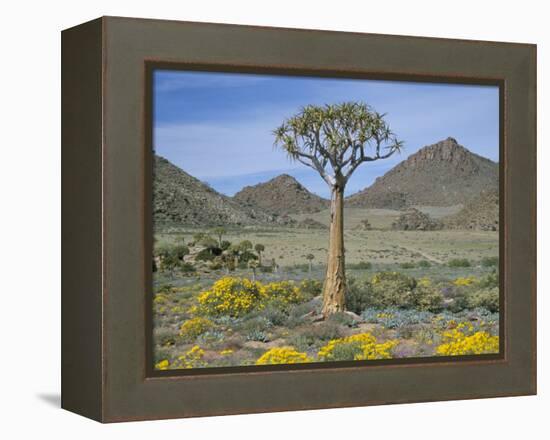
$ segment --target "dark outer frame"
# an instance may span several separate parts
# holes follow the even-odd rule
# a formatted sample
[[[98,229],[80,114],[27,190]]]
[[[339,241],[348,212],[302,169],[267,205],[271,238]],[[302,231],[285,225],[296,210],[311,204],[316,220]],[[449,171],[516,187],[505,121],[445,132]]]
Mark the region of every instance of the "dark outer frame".
[[[536,46],[532,45],[212,24],[105,17],[62,32],[62,407],[103,422],[276,411],[536,394]],[[501,304],[505,304],[500,320],[506,323],[501,345],[502,356],[400,362],[338,365],[316,370],[304,365],[293,368],[254,367],[250,370],[206,374],[154,373],[147,361],[151,273],[150,262],[152,227],[149,211],[151,168],[146,89],[147,70],[160,65],[219,70],[256,71],[370,78],[499,84],[501,92]]]

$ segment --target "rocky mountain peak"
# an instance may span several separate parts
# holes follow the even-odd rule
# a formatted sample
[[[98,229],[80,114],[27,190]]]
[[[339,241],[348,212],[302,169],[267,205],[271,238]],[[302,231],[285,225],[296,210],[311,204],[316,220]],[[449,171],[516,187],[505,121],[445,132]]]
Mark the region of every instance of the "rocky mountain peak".
[[[348,206],[379,208],[402,208],[415,205],[448,206],[465,203],[479,194],[481,190],[496,187],[498,183],[498,164],[488,159],[473,153],[458,143],[456,139],[450,137],[434,144],[423,147],[376,180],[371,186],[348,198]]]
[[[261,209],[273,214],[281,215],[307,213],[312,213],[320,211],[328,206],[328,201],[310,192],[293,177],[287,174],[282,174],[270,180],[251,186],[246,186],[234,196],[234,199],[245,206],[253,206]]]

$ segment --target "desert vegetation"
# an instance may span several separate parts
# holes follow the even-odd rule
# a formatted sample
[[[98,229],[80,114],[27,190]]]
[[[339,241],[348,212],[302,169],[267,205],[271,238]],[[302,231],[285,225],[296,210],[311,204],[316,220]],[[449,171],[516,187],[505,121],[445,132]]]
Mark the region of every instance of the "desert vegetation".
[[[154,312],[155,366],[159,369],[171,369],[381,359],[497,353],[499,348],[499,307],[497,235],[486,231],[486,246],[461,245],[453,252],[448,237],[461,232],[453,231],[441,237],[444,243],[433,239],[424,242],[421,234],[442,234],[442,231],[413,231],[399,232],[388,229],[384,233],[409,235],[408,240],[415,241],[416,254],[402,250],[402,245],[372,255],[373,259],[363,258],[362,249],[354,249],[346,267],[347,287],[344,310],[321,320],[323,283],[326,270],[326,249],[322,252],[309,251],[327,235],[321,230],[300,231],[301,241],[288,236],[290,229],[226,229],[172,230],[157,234],[155,253]],[[369,236],[374,232],[346,229],[345,233]],[[349,246],[360,244],[360,240],[348,240]],[[385,255],[398,257],[380,258]]]

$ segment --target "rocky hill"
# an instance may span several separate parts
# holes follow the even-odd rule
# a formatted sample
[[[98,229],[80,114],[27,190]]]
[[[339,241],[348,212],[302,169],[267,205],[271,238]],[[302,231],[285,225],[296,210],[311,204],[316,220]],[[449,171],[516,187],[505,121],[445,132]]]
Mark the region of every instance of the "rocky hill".
[[[243,206],[235,200],[219,193],[197,179],[188,174],[167,160],[156,155],[154,161],[153,208],[154,221],[157,226],[176,224],[190,226],[275,224],[291,223],[291,219],[270,215],[252,206]]]
[[[260,209],[272,214],[281,216],[292,214],[314,213],[323,210],[329,206],[329,201],[318,196],[310,192],[294,178],[286,174],[282,174],[266,182],[251,186],[245,187],[234,196],[234,200],[247,207]]]
[[[401,209],[417,205],[436,206],[449,206],[468,203],[478,196],[482,190],[490,190],[498,187],[498,164],[490,160],[473,153],[459,144],[452,138],[448,138],[435,144],[424,147],[380,177],[369,187],[347,198],[346,203],[348,207],[356,207]]]
[[[446,228],[453,229],[466,229],[499,231],[499,195],[498,190],[483,191],[456,214],[443,218],[442,220]]]

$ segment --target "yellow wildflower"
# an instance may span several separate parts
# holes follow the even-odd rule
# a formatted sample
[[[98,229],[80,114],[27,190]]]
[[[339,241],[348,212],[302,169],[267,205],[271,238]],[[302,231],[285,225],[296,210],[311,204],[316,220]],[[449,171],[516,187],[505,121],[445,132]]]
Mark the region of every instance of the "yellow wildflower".
[[[477,282],[478,281],[475,277],[471,276],[469,277],[463,277],[455,279],[453,283],[456,286],[469,286]]]
[[[495,353],[499,352],[499,336],[492,336],[488,333],[483,331],[476,332],[470,335],[463,332],[459,327],[450,331],[444,332],[443,337],[444,343],[437,347],[436,352],[439,355],[445,356],[468,355]]]
[[[391,358],[391,350],[399,342],[392,340],[382,343],[378,343],[375,337],[369,333],[363,333],[341,338],[331,340],[319,350],[318,355],[321,360],[329,361],[334,360],[340,360],[335,356],[335,352],[343,348],[349,348],[353,353],[353,360],[360,360],[386,359]]]
[[[266,352],[256,361],[256,365],[281,364],[291,364],[312,362],[314,360],[312,358],[308,357],[306,353],[299,352],[294,349],[294,347],[278,347],[270,349]]]
[[[168,369],[170,365],[168,360],[165,359],[159,362],[155,365],[155,369],[160,370],[166,370]]]

